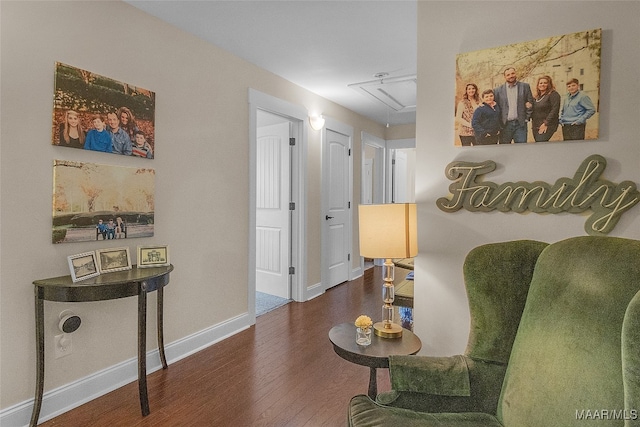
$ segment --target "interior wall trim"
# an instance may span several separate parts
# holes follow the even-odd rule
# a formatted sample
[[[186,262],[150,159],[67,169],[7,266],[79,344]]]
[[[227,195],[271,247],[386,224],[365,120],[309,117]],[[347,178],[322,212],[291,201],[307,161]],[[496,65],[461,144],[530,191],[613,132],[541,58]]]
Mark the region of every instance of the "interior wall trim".
[[[310,300],[324,294],[325,290],[323,284],[319,282],[309,287],[308,286],[306,294],[307,296],[307,300]]]
[[[351,279],[349,280],[354,280],[364,275],[364,269],[363,265],[360,266],[352,268],[351,273]]]
[[[132,382],[137,380],[137,356],[92,374],[44,393],[39,422],[44,422]],[[252,326],[247,312],[238,316],[180,339],[165,346],[165,351],[170,370],[172,364]],[[0,411],[0,426],[29,426],[34,400],[33,398]],[[147,375],[162,368],[158,348],[147,352]]]
[[[297,152],[292,159],[292,173],[293,177],[291,190],[296,206],[293,217],[292,233],[292,258],[295,274],[291,276],[291,297],[294,301],[303,302],[311,298],[306,294],[307,272],[307,186],[308,130],[310,126],[308,120],[309,112],[303,107],[251,88],[248,89],[249,107],[249,237],[248,275],[249,313],[255,314],[256,268],[256,178],[257,152],[257,140],[256,136],[257,122],[257,111],[261,110],[281,116],[296,124],[295,136],[299,142]]]

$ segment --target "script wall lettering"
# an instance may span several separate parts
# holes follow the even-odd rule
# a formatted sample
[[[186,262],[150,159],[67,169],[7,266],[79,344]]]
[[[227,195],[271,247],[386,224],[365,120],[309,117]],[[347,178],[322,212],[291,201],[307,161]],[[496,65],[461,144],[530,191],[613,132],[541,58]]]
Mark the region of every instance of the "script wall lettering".
[[[634,182],[626,181],[616,184],[600,178],[606,166],[606,159],[599,155],[591,155],[583,161],[573,178],[560,178],[553,185],[543,182],[508,182],[501,184],[480,180],[480,178],[496,169],[496,163],[490,160],[479,163],[459,161],[453,162],[448,165],[445,172],[447,177],[455,182],[449,186],[450,198],[442,197],[436,201],[438,208],[445,212],[454,212],[463,208],[473,212],[485,212],[495,210],[506,212],[512,211],[521,213],[527,211],[539,213],[582,213],[590,208],[591,214],[585,223],[585,231],[590,235],[601,235],[609,233],[615,226],[623,213],[635,206],[640,200],[640,195]]]

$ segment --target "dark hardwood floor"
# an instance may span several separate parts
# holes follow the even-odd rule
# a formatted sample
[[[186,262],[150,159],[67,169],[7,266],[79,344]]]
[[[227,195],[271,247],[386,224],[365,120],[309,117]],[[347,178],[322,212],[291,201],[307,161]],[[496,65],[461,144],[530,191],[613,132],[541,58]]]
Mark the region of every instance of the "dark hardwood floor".
[[[225,340],[149,375],[148,383],[151,414],[146,417],[141,416],[136,381],[46,422],[41,426],[88,427],[237,426],[299,427],[345,426],[348,401],[355,394],[366,394],[370,369],[345,361],[336,355],[328,338],[328,331],[336,324],[354,321],[358,315],[365,313],[375,318],[381,307],[381,276],[379,267],[367,270],[364,277],[336,286],[317,298],[304,303],[293,302],[258,317],[256,325]],[[378,370],[379,391],[390,389],[387,370]]]

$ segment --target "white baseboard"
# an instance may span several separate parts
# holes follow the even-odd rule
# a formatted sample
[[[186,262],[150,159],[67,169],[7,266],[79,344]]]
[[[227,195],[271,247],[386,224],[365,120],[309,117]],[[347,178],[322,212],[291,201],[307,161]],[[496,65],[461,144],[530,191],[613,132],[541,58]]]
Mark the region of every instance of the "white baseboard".
[[[306,293],[307,297],[306,300],[308,301],[317,297],[321,295],[325,292],[325,290],[321,283],[317,283],[317,284],[311,286],[307,288],[307,292]]]
[[[40,422],[46,421],[127,384],[137,380],[137,358],[132,358],[83,378],[44,393],[39,419]],[[171,364],[214,344],[251,326],[248,313],[239,316],[186,337],[165,346],[165,353],[170,370]],[[29,425],[33,409],[34,399],[30,399],[0,411],[0,427],[21,427]],[[158,348],[147,353],[147,374],[162,369]]]

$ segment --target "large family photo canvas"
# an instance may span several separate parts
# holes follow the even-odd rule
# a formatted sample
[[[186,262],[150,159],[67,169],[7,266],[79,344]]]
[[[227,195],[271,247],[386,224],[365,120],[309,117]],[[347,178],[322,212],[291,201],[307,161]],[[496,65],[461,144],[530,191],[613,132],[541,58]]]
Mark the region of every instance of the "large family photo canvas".
[[[52,242],[57,243],[149,237],[154,235],[154,211],[155,169],[135,168],[61,160],[54,160],[53,224],[52,231]]]
[[[454,105],[455,123],[454,146],[460,146],[567,141],[597,139],[599,135],[600,70],[602,29],[595,29],[460,54],[456,56],[455,96]]]
[[[131,84],[118,81],[98,74],[61,63],[56,63],[52,131],[52,144],[57,146],[89,150],[152,159],[155,155],[155,92]]]

